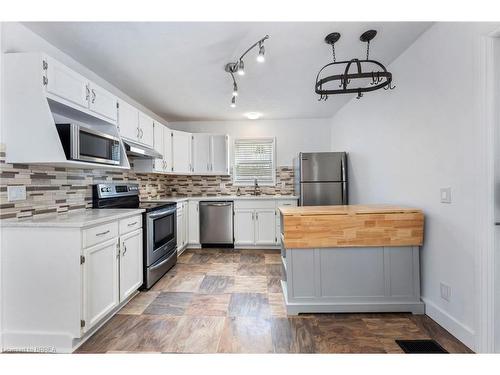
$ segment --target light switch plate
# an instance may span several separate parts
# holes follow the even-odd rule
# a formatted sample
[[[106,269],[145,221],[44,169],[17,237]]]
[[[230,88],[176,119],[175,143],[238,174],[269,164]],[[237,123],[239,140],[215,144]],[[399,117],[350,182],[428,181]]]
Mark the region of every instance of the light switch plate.
[[[447,188],[441,188],[440,191],[440,199],[441,203],[445,203],[450,204],[451,202],[451,188],[449,187]]]
[[[221,182],[220,185],[220,189],[225,189],[225,183]]]
[[[24,186],[7,186],[7,189],[8,201],[15,201],[26,200],[26,187]]]
[[[285,188],[286,186],[286,185],[285,181],[281,181],[281,188]]]

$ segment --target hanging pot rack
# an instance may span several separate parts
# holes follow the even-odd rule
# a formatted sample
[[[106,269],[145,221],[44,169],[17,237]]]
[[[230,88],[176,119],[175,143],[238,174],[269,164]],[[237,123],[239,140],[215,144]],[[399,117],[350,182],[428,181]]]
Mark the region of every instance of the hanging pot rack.
[[[323,100],[326,101],[329,95],[358,93],[357,99],[361,98],[365,92],[371,92],[383,88],[387,90],[396,88],[392,84],[392,73],[388,71],[383,64],[375,60],[369,58],[370,41],[376,36],[377,30],[369,30],[360,35],[360,41],[367,43],[367,48],[366,59],[361,59],[355,58],[350,60],[340,61],[336,61],[335,48],[335,44],[340,38],[341,34],[337,32],[329,34],[325,37],[325,42],[332,47],[333,62],[327,64],[321,68],[316,77],[315,92],[320,96],[319,101]],[[320,79],[322,72],[326,69],[332,66],[341,66],[345,65],[343,73],[331,75]],[[356,86],[350,84],[359,79],[371,79],[370,85]],[[326,83],[338,81],[338,88],[326,88]],[[376,69],[370,71],[365,68],[369,66]],[[354,67],[353,71],[350,70]]]

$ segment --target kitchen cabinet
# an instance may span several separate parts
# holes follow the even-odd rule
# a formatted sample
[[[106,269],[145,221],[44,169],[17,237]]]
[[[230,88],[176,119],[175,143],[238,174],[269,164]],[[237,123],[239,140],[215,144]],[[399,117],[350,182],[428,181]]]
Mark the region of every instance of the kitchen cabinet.
[[[199,215],[199,201],[189,201],[188,206],[188,213],[189,211],[188,220],[188,244],[191,246],[200,247],[200,238]]]
[[[153,131],[154,135],[153,148],[160,153],[164,157],[161,159],[136,159],[134,162],[134,169],[139,172],[152,173],[163,173],[172,172],[172,132],[164,125],[158,122],[154,121]]]
[[[255,245],[274,245],[276,242],[276,231],[275,233],[276,225],[276,219],[275,208],[271,209],[259,209],[255,210]]]
[[[134,141],[138,141],[138,121],[139,111],[134,107],[125,101],[119,100],[118,103],[118,127],[120,135],[123,137]]]
[[[205,173],[210,172],[211,162],[211,149],[210,145],[211,141],[211,136],[207,134],[192,134],[192,171],[195,173]]]
[[[119,303],[119,247],[117,238],[112,239],[95,245],[84,250],[84,311],[83,330],[86,331],[91,328],[115,308]]]
[[[97,114],[115,122],[117,119],[117,105],[118,101],[116,96],[62,64],[52,58],[46,57],[41,64],[46,73],[42,80],[45,85],[47,93],[54,95],[73,105],[90,110],[91,113]]]
[[[101,115],[113,121],[117,121],[118,111],[118,101],[116,97],[106,90],[91,82],[89,84],[89,109],[93,112]]]
[[[143,277],[142,270],[142,213],[138,210],[125,210],[121,213],[104,210],[86,210],[80,213],[76,212],[67,220],[61,221],[59,217],[51,215],[41,219],[2,225],[2,261],[9,265],[2,274],[3,298],[4,305],[2,327],[10,332],[8,337],[4,336],[3,349],[51,344],[57,352],[72,352],[78,344],[87,338],[94,328],[116,313],[134,294],[142,284]],[[32,251],[44,243],[44,251]]]
[[[192,134],[192,166],[193,173],[208,174],[229,174],[228,164],[229,166],[228,135],[221,135],[201,134]]]
[[[88,104],[90,96],[89,87],[89,81],[81,75],[50,57],[45,57],[42,63],[43,68],[46,72],[43,79],[47,93],[51,94],[80,107],[84,108],[88,108]]]
[[[248,245],[255,245],[255,238],[254,217],[255,213],[253,209],[234,209],[234,225],[235,245],[239,245],[243,246]]]
[[[229,175],[229,137],[226,135],[211,135],[211,172],[215,174],[222,174]]]
[[[177,251],[179,255],[184,251],[187,246],[188,242],[188,232],[189,228],[188,219],[189,212],[188,211],[188,201],[177,202]]]
[[[143,236],[142,227],[120,237],[119,279],[120,301],[121,302],[125,300],[130,296],[142,285],[143,279],[143,246]],[[140,216],[138,220],[143,220]]]
[[[153,148],[154,142],[154,120],[145,114],[139,111],[139,115],[138,126],[139,133],[138,138],[140,142],[149,146]]]
[[[172,131],[172,162],[173,172],[178,173],[192,173],[191,150],[191,133],[189,133],[178,131]]]

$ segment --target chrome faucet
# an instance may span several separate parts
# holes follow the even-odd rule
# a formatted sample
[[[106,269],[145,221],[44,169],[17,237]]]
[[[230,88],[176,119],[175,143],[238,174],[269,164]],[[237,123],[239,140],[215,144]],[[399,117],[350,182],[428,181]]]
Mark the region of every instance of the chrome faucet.
[[[260,188],[258,184],[256,177],[254,180],[254,196],[260,195]]]

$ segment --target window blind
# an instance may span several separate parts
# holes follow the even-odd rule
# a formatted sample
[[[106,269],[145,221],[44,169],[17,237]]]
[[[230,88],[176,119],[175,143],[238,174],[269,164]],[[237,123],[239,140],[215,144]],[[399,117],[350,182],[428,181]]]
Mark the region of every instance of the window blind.
[[[239,184],[253,184],[256,178],[259,184],[274,184],[275,178],[274,153],[274,138],[267,138],[263,139],[236,139],[234,145],[234,183]]]

